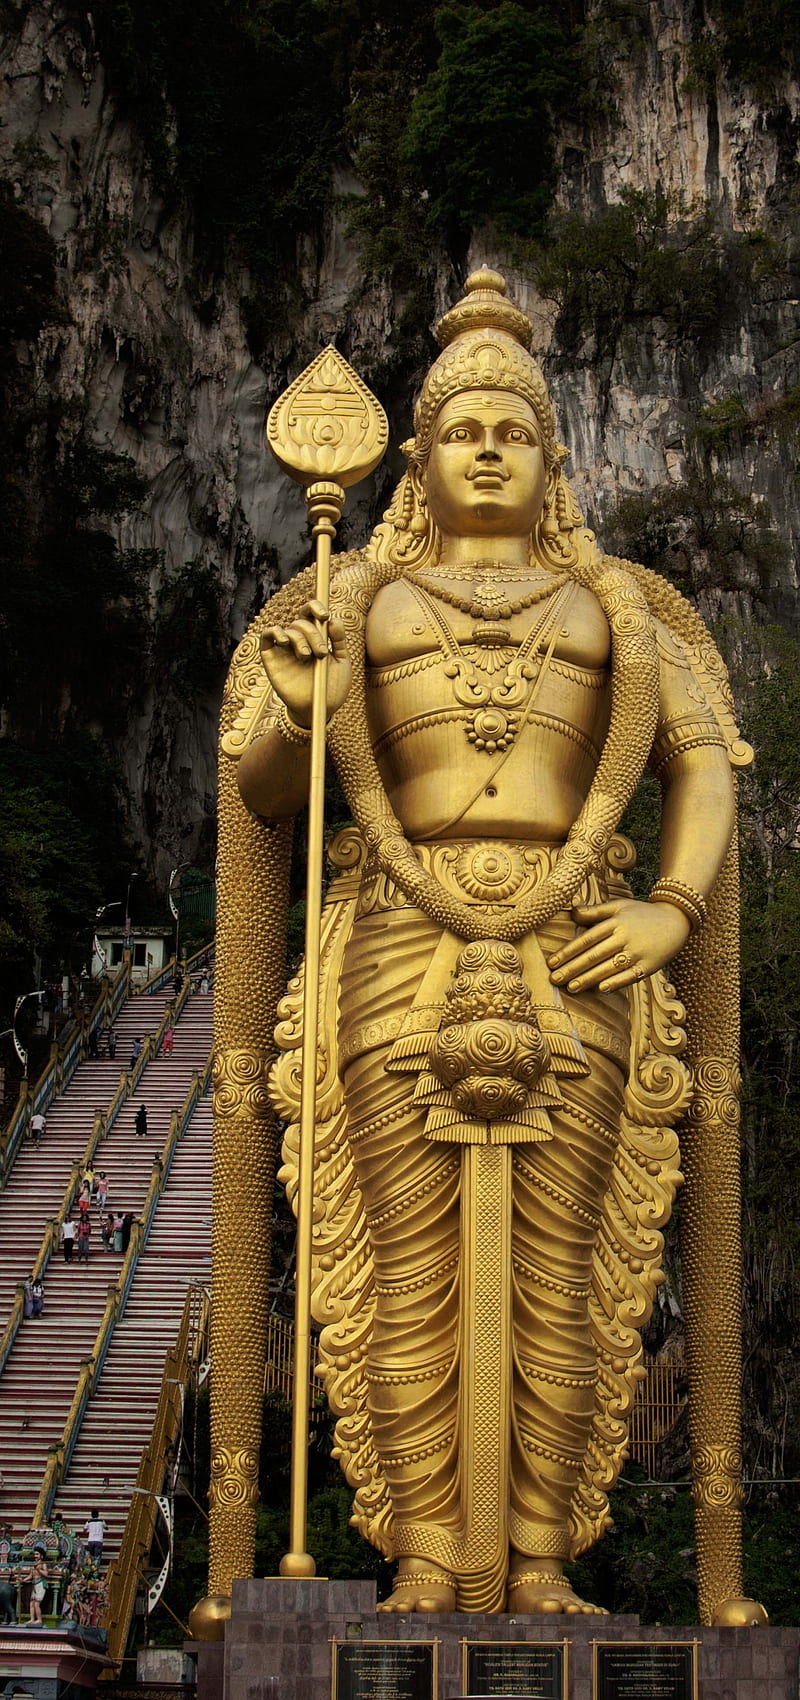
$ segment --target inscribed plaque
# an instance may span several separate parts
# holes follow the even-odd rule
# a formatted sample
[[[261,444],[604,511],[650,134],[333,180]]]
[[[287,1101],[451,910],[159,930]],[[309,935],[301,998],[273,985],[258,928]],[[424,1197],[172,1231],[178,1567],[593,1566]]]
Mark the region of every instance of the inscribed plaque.
[[[437,1700],[437,1647],[435,1642],[377,1640],[356,1642],[333,1642],[332,1700]]]
[[[561,1642],[464,1642],[463,1677],[464,1693],[472,1700],[480,1700],[484,1697],[513,1697],[520,1700],[567,1700],[567,1645]]]
[[[696,1646],[695,1642],[610,1642],[594,1644],[592,1700],[697,1700]]]

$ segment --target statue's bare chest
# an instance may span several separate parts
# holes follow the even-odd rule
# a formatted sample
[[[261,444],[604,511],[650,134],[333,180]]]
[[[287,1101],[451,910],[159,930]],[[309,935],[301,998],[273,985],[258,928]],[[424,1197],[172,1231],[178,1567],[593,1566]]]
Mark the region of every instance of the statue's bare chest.
[[[555,657],[590,672],[607,667],[610,659],[610,634],[605,614],[592,593],[571,583],[565,594],[529,602],[530,587],[523,582],[499,586],[506,591],[513,612],[501,620],[477,618],[463,604],[469,600],[464,585],[443,583],[444,597],[431,595],[425,587],[421,592],[403,579],[380,590],[368,615],[366,637],[368,667],[381,672],[453,645],[465,647],[484,644],[490,649],[493,632],[499,644],[501,631],[508,646],[518,648],[529,642],[534,628],[541,628],[542,646],[551,647]],[[522,604],[518,612],[513,611],[515,603]]]

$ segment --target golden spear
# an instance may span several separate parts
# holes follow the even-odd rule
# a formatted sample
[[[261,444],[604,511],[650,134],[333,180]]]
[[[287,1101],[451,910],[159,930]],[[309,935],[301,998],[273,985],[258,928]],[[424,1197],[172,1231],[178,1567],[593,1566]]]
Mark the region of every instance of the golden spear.
[[[311,1363],[310,1319],[312,1259],[314,1158],[319,1010],[319,968],[322,901],[327,652],[314,659],[310,761],[301,1096],[295,1295],[295,1347],[293,1383],[290,1549],[280,1561],[280,1574],[289,1578],[314,1576],[314,1559],[306,1550],[309,1398]],[[267,421],[267,441],[280,466],[303,485],[316,549],[316,600],[327,612],[329,604],[331,542],[343,507],[346,489],[369,475],[381,461],[389,438],[385,413],[362,381],[333,346],[326,347],[274,404]]]

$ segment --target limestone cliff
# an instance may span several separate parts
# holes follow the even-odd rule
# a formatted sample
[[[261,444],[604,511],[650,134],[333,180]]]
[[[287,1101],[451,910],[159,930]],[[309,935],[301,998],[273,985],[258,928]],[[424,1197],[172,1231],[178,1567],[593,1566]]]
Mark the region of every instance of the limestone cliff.
[[[87,13],[80,19],[51,0],[39,0],[7,31],[0,58],[5,92],[0,174],[54,242],[62,319],[15,343],[16,378],[55,406],[55,428],[30,435],[28,452],[46,481],[48,457],[63,457],[76,433],[131,459],[147,484],[142,501],[113,522],[121,548],[151,551],[148,592],[151,618],[156,619],[163,582],[189,564],[212,571],[222,617],[215,675],[195,695],[175,688],[152,646],[143,642],[141,688],[133,721],[116,740],[148,855],[160,872],[179,856],[192,855],[215,806],[215,720],[225,656],[264,597],[307,554],[301,498],[264,452],[264,410],[292,372],[330,338],[369,376],[380,367],[386,338],[403,303],[386,283],[365,282],[359,242],[347,233],[347,213],[330,212],[319,243],[298,242],[297,267],[307,304],[304,315],[253,358],[241,304],[253,280],[235,265],[213,273],[197,252],[189,206],[166,203],[154,181],[137,128],[116,108]],[[710,86],[689,76],[690,0],[654,0],[642,10],[636,44],[620,61],[608,116],[560,128],[558,202],[586,216],[618,201],[625,188],[664,192],[675,220],[707,201],[721,227],[751,233],[769,224],[777,252],[768,289],[737,293],[726,323],[703,351],[654,315],[622,327],[610,353],[584,325],[567,335],[556,305],[538,294],[531,267],[484,233],[474,234],[468,259],[499,264],[533,320],[580,497],[593,521],[602,523],[621,491],[645,491],[686,478],[689,429],[704,405],[734,393],[740,397],[749,428],[712,443],[714,463],[764,508],[768,524],[789,543],[774,589],[784,619],[792,617],[797,576],[800,495],[794,439],[759,428],[773,401],[797,384],[797,257],[792,248],[800,93],[788,83],[767,109],[718,73]],[[345,537],[354,541],[377,510],[397,469],[397,460],[348,502]],[[453,296],[454,272],[443,254],[438,266],[433,312]],[[406,431],[409,384],[390,399],[396,438]],[[23,731],[13,702],[6,704],[6,728]],[[114,652],[95,657],[114,676]]]

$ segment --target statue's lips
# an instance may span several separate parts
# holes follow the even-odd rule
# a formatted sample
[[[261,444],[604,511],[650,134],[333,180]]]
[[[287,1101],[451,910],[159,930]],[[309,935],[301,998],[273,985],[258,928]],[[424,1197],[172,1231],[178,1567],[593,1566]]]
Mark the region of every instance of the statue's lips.
[[[478,488],[501,489],[508,480],[508,475],[500,472],[480,472],[471,476],[471,482]]]

